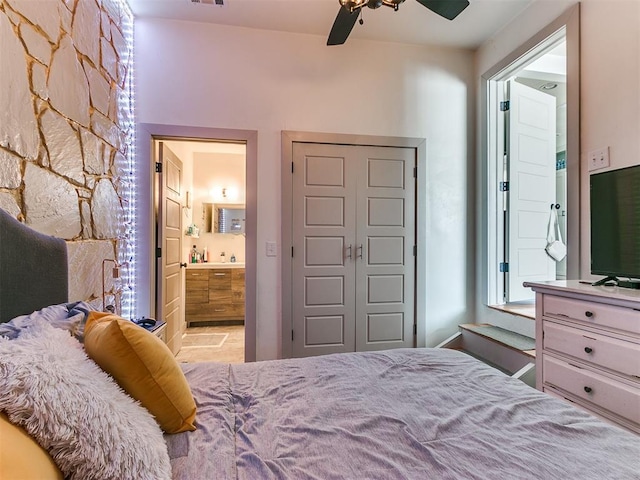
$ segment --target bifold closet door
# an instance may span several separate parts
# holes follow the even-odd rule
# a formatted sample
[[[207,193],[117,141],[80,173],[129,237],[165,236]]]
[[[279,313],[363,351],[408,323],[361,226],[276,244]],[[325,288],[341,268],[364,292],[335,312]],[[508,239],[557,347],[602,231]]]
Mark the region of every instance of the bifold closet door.
[[[297,357],[323,354],[413,346],[413,298],[415,263],[413,252],[414,239],[415,183],[413,175],[415,151],[411,149],[302,143],[293,143],[293,186],[292,190],[293,234],[292,270],[293,356]]]
[[[414,176],[415,150],[406,148],[376,147],[358,147],[358,155],[356,213],[357,220],[356,275],[356,351],[389,349],[414,346],[415,234],[415,180]]]

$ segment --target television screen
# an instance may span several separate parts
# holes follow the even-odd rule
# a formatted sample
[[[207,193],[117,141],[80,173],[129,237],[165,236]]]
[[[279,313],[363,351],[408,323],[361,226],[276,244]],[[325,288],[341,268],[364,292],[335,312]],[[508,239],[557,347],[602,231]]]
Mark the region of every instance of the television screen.
[[[621,169],[590,175],[591,252],[591,274],[631,278],[636,279],[640,278],[640,165]]]

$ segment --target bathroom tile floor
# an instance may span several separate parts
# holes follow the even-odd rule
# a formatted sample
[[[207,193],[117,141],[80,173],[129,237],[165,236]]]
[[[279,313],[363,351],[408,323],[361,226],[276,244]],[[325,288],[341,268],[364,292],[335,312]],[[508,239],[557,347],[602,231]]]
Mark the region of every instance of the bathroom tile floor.
[[[207,362],[212,361],[226,363],[244,363],[244,325],[232,325],[228,326],[206,326],[188,327],[183,338],[189,340],[182,343],[198,346],[183,346],[176,356],[178,362],[189,363]],[[222,334],[227,336],[223,343],[219,346],[219,339],[210,345],[204,344],[200,340],[207,337],[200,334],[204,333],[211,334]]]

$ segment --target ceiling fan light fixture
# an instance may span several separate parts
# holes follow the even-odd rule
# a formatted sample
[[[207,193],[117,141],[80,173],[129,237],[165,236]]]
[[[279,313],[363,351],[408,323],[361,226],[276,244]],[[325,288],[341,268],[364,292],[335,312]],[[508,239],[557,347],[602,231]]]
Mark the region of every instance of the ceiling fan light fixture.
[[[394,9],[394,11],[397,11],[400,4],[404,2],[404,0],[382,0],[382,4],[383,4]]]
[[[340,5],[346,9],[350,12],[352,12],[362,7],[368,3],[368,0],[339,0]]]

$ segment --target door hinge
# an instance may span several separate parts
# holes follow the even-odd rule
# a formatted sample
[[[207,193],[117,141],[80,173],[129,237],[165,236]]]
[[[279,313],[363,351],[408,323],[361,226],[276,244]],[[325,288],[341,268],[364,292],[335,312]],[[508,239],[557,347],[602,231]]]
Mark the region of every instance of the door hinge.
[[[291,250],[291,256],[293,259],[294,255],[294,248],[292,245]]]
[[[413,332],[414,336],[417,335],[417,324],[414,323],[413,326]]]
[[[509,271],[509,263],[507,262],[501,262],[499,265],[499,271],[502,273],[508,273]]]
[[[161,258],[162,256],[162,251],[161,247],[157,247],[156,250],[156,256],[157,258]]]
[[[416,178],[417,178],[417,166],[413,168],[413,177]]]
[[[162,173],[162,163],[158,162],[156,162],[155,165],[155,172],[158,173]]]
[[[415,244],[413,247],[413,255],[414,257],[417,256],[417,247]]]
[[[510,101],[506,100],[508,101],[501,101],[500,104],[500,111],[508,111],[510,108]]]
[[[292,330],[291,333],[291,339],[293,342],[294,338],[294,330]]]
[[[499,191],[504,192],[509,191],[509,182],[507,181],[503,181],[499,183]]]
[[[291,173],[294,173],[294,164],[292,161],[291,166]]]

